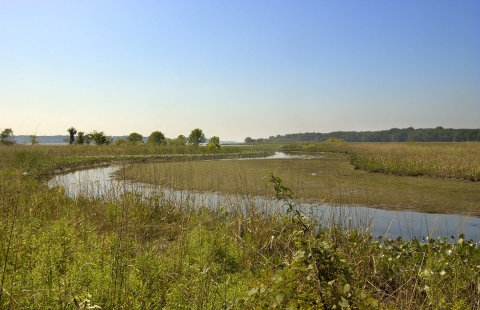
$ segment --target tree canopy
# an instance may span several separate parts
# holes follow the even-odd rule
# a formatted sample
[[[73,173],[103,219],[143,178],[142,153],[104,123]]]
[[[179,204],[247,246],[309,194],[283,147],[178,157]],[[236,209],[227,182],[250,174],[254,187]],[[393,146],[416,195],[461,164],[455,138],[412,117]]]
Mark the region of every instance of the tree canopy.
[[[183,135],[179,135],[176,139],[172,139],[168,141],[169,146],[170,145],[177,146],[185,146],[187,143],[187,138]]]
[[[126,139],[122,138],[117,138],[116,140],[115,138],[114,144],[118,146],[122,146],[127,144],[128,143]]]
[[[73,144],[75,141],[75,135],[77,132],[77,130],[73,127],[69,127],[71,128],[67,129],[67,133],[68,131],[70,136],[69,139],[69,144]]]
[[[12,145],[15,144],[13,132],[14,131],[10,128],[5,128],[0,134],[0,144],[8,145]]]
[[[207,145],[208,148],[213,148],[220,149],[220,138],[218,136],[214,136],[212,137],[211,137],[208,144]]]
[[[90,138],[94,141],[96,145],[99,145],[110,144],[111,140],[102,132],[98,132],[94,130],[92,133],[89,133],[87,139]]]
[[[397,128],[393,128],[388,130],[376,131],[371,131],[355,132],[357,131],[344,132],[340,131],[327,133],[301,133],[271,136],[268,138],[253,139],[249,137],[245,138],[245,143],[266,143],[273,142],[277,143],[294,142],[322,142],[327,140],[332,137],[345,140],[347,142],[451,142],[474,141],[480,141],[480,129],[459,129],[445,128],[439,126],[435,128],[425,128],[415,129],[411,127],[401,129]]]
[[[165,137],[163,133],[159,131],[155,131],[151,133],[149,137],[148,136],[147,144],[160,145],[165,144]]]
[[[143,143],[143,136],[141,134],[134,132],[127,137],[127,139],[130,143],[135,144]]]
[[[191,134],[190,134],[188,139],[188,143],[196,147],[201,143],[204,143],[206,140],[205,136],[202,130],[197,128],[193,130],[192,130]]]
[[[82,145],[85,143],[85,133],[80,131],[80,132],[77,133],[77,136],[76,143]]]
[[[39,143],[37,139],[37,136],[34,134],[33,134],[28,137],[30,137],[30,141],[31,145],[35,145]]]

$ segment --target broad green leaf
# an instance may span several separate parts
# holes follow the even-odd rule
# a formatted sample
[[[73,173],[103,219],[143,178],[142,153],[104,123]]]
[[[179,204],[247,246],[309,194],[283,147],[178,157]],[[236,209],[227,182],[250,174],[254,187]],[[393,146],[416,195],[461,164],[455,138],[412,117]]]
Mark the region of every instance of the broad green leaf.
[[[348,308],[350,306],[348,302],[348,300],[346,300],[346,299],[342,297],[342,301],[339,302],[339,306],[343,308]]]
[[[249,296],[249,297],[257,293],[258,293],[258,288],[252,288],[252,289],[248,291],[247,296]]]

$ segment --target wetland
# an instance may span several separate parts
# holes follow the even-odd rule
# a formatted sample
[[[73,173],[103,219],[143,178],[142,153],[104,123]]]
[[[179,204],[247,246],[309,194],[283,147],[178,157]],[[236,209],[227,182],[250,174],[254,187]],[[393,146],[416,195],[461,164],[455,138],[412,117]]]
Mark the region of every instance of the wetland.
[[[399,309],[480,308],[480,252],[477,232],[480,143],[391,143],[306,143],[285,145],[222,146],[220,150],[205,147],[137,146],[0,146],[0,240],[0,261],[1,271],[0,308],[13,309],[36,308],[69,309],[89,308],[122,309],[232,309],[301,308]],[[275,152],[297,151],[292,159]],[[271,159],[243,159],[273,155]]]
[[[264,178],[271,170],[284,177],[284,181],[294,189],[296,203],[305,215],[316,217],[325,225],[335,219],[341,219],[344,224],[348,222],[361,231],[369,231],[376,238],[381,236],[391,238],[419,239],[457,236],[463,233],[474,240],[480,240],[480,230],[479,206],[480,196],[477,184],[473,182],[376,174],[355,170],[348,163],[348,155],[331,153],[289,153],[277,152],[271,156],[252,159],[210,160],[206,161],[128,164],[82,170],[57,176],[49,182],[50,186],[63,186],[70,197],[99,197],[118,196],[127,190],[137,192],[154,191],[173,198],[188,197],[190,204],[214,209],[226,205],[240,209],[253,207],[270,214],[282,209],[280,203],[271,199],[272,190],[265,186]]]

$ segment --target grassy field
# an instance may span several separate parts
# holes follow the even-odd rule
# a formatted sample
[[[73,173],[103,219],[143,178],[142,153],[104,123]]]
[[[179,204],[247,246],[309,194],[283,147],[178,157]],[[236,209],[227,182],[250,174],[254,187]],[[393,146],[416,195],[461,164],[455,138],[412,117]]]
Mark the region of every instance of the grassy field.
[[[452,178],[468,180],[477,182],[480,181],[480,142],[464,142],[460,143],[300,143],[285,145],[284,150],[309,152],[316,151],[339,152],[350,154],[350,163],[357,169],[372,172],[405,176],[424,176],[442,178]]]
[[[349,163],[348,155],[339,153],[324,153],[322,158],[298,159],[238,160],[187,162],[153,163],[141,165],[132,165],[118,172],[119,177],[140,182],[148,183],[176,189],[186,189],[207,192],[220,192],[252,196],[273,196],[272,190],[267,190],[262,179],[269,171],[275,171],[284,178],[285,183],[295,190],[295,198],[301,201],[318,203],[322,202],[338,205],[362,205],[394,210],[412,210],[433,213],[453,213],[467,215],[480,216],[480,188],[478,183],[453,179],[400,176],[389,174],[377,174],[356,170]]]
[[[221,150],[208,148],[195,148],[191,146],[178,147],[172,146],[157,146],[145,145],[131,146],[127,145],[121,146],[110,145],[106,146],[98,146],[64,145],[56,146],[36,145],[32,146],[24,145],[17,145],[1,148],[0,166],[9,169],[20,169],[25,173],[48,179],[54,173],[79,168],[102,164],[114,163],[125,163],[182,161],[209,160],[215,159],[255,157],[270,155],[274,153],[272,147],[264,147],[258,148],[231,146],[222,147]]]
[[[349,228],[323,227],[307,218],[274,214],[268,217],[251,208],[247,214],[237,213],[235,206],[224,204],[217,210],[189,208],[183,199],[165,199],[160,192],[144,195],[127,191],[122,197],[104,197],[96,199],[69,199],[61,188],[48,188],[42,178],[50,170],[73,166],[67,159],[75,155],[75,165],[90,165],[93,161],[84,155],[128,161],[118,156],[137,155],[144,150],[124,150],[89,147],[80,150],[54,146],[38,148],[16,147],[0,147],[0,241],[0,309],[209,309],[480,309],[480,250],[477,243],[458,236],[451,242],[442,239],[425,242],[381,239],[376,241]],[[221,162],[187,162],[183,157],[181,163],[163,163],[163,168],[143,168],[145,175],[156,169],[149,178],[154,182],[189,188],[196,186],[194,181],[202,178],[207,190],[223,186],[222,190],[248,194],[250,184],[256,184],[257,180],[250,180],[252,166],[241,161],[227,162],[230,180],[217,180],[223,170],[213,165]],[[269,165],[278,166],[277,172],[286,182],[271,177],[268,190],[261,184],[259,189],[264,195],[275,196],[274,185],[288,194],[286,185],[301,194],[308,193],[308,187],[297,189],[311,173],[309,161],[286,163],[272,161]],[[317,175],[326,174],[332,160],[351,173],[369,174],[349,167],[346,155],[337,154],[314,162]],[[380,177],[405,178],[390,175],[372,174]],[[271,167],[259,166],[262,174]]]

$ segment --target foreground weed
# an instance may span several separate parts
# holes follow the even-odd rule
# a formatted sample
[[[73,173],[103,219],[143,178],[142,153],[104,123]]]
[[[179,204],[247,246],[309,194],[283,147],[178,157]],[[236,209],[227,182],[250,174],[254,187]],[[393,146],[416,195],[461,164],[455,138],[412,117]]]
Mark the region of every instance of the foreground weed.
[[[234,307],[263,308],[291,308],[314,309],[318,308],[327,309],[338,308],[361,309],[376,309],[380,308],[380,303],[363,289],[353,271],[352,265],[348,263],[342,250],[336,242],[332,242],[331,231],[326,229],[315,231],[316,223],[310,219],[303,216],[293,201],[293,191],[283,183],[283,180],[271,171],[266,177],[266,185],[273,184],[277,200],[282,201],[288,206],[288,212],[293,213],[293,222],[297,224],[292,234],[295,247],[293,253],[285,257],[281,265],[271,269],[261,275],[261,283],[255,286],[247,292],[247,297],[237,300]]]

